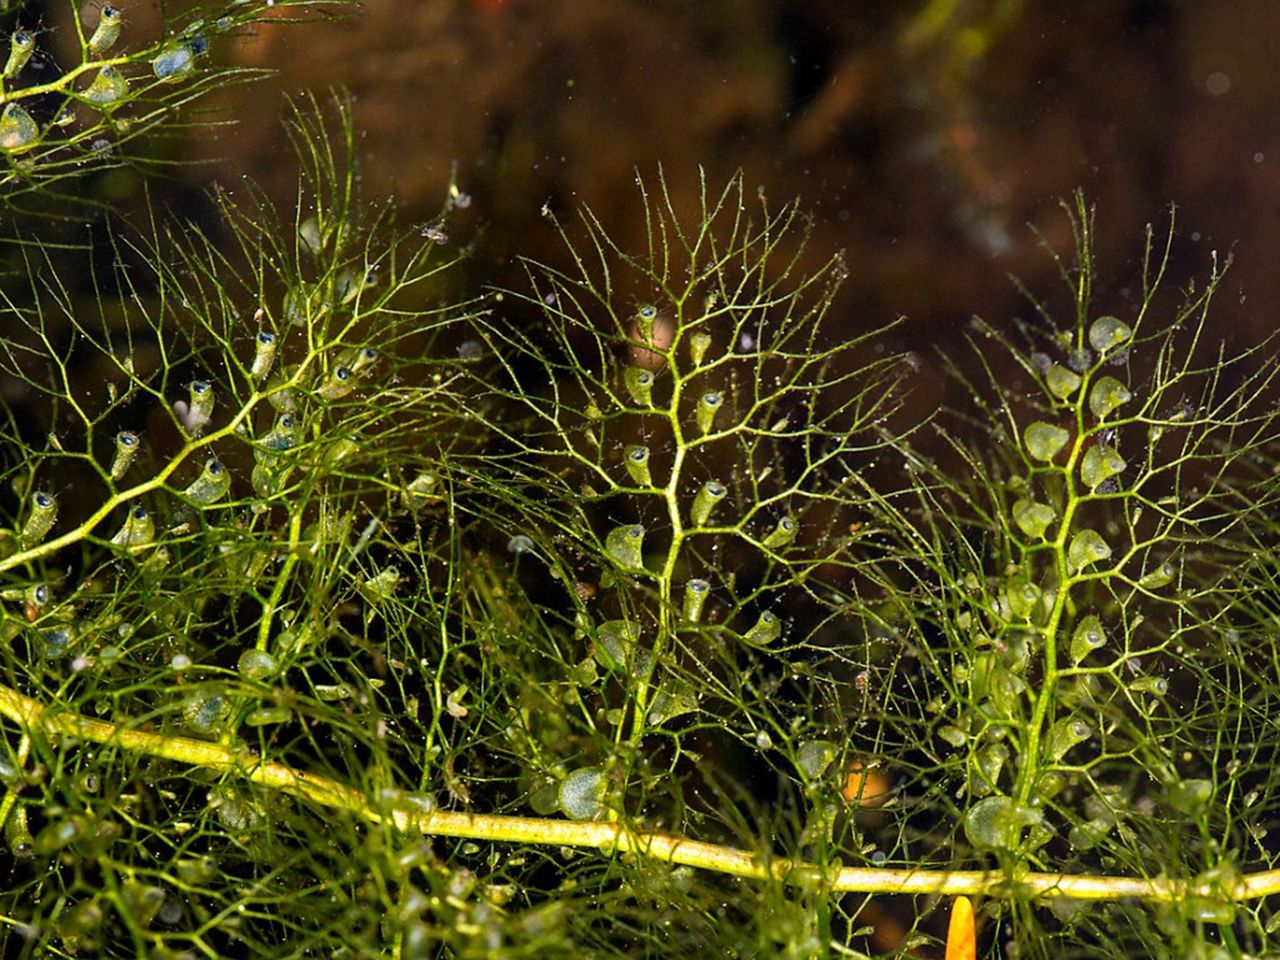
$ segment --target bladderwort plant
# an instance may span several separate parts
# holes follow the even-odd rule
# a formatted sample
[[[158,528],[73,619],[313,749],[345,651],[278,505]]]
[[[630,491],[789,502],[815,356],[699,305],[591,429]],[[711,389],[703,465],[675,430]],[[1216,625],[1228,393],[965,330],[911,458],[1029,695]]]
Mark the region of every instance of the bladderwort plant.
[[[165,167],[154,138],[191,128],[198,102],[214,91],[259,79],[269,71],[220,65],[220,46],[252,37],[255,26],[268,20],[277,25],[335,16],[350,4],[328,0],[235,0],[168,6],[162,36],[144,37],[130,23],[131,3],[68,4],[70,24],[76,33],[69,43],[55,44],[52,32],[27,24],[21,0],[11,0],[0,7],[0,15],[11,14],[6,42],[0,48],[0,155],[4,159],[0,182],[0,205],[10,213],[38,208],[47,215],[56,208],[49,200],[70,200],[82,211],[89,198],[84,189],[87,174],[129,166],[145,176]],[[60,62],[68,47],[79,48],[72,62]],[[207,125],[219,119],[208,115],[200,121]]]
[[[700,212],[682,216],[660,176],[641,181],[645,243],[622,250],[589,212],[570,224],[546,214],[567,245],[560,266],[529,263],[525,285],[470,300],[458,292],[452,215],[468,198],[456,185],[430,229],[397,228],[392,211],[358,196],[352,113],[300,99],[288,125],[302,169],[296,208],[282,214],[251,188],[214,194],[218,238],[163,210],[97,241],[87,302],[58,254],[28,234],[10,256],[24,268],[4,287],[0,456],[0,813],[5,837],[0,935],[9,956],[940,956],[952,897],[977,901],[981,956],[1249,957],[1274,953],[1277,669],[1276,366],[1270,343],[1230,354],[1214,335],[1209,311],[1223,268],[1175,298],[1166,291],[1173,232],[1151,232],[1125,308],[1095,306],[1091,210],[1068,205],[1076,247],[1059,260],[1064,294],[1018,325],[974,321],[972,362],[953,365],[973,405],[911,423],[909,390],[922,362],[887,350],[887,329],[850,329],[831,307],[849,269],[840,256],[808,269],[802,216],[751,192],[741,177],[702,189]]]

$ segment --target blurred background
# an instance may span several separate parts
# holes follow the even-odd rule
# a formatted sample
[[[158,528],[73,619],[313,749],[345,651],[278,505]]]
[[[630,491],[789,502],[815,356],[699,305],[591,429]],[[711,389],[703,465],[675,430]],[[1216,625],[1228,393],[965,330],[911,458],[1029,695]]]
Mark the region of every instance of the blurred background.
[[[279,123],[288,92],[343,87],[354,95],[366,198],[397,197],[404,221],[429,221],[440,209],[452,169],[473,200],[465,242],[479,242],[470,267],[474,283],[519,283],[517,255],[564,263],[563,247],[539,212],[546,203],[566,221],[581,204],[589,205],[624,247],[640,238],[635,172],[651,178],[661,164],[679,204],[696,212],[699,169],[717,186],[739,168],[778,205],[796,197],[813,218],[812,262],[845,250],[852,272],[831,323],[861,330],[904,314],[898,346],[955,353],[969,317],[977,312],[998,325],[1030,311],[1008,274],[1042,295],[1055,284],[1055,266],[1038,248],[1029,224],[1060,250],[1069,252],[1068,224],[1058,204],[1078,187],[1098,209],[1101,306],[1120,314],[1133,295],[1146,223],[1162,225],[1175,201],[1180,225],[1172,275],[1177,284],[1208,273],[1210,250],[1236,258],[1214,324],[1228,340],[1251,341],[1272,329],[1280,288],[1275,251],[1280,248],[1280,4],[1165,0],[791,0],[367,0],[362,11],[344,22],[261,29],[224,53],[241,64],[279,68],[275,81],[227,90],[218,105],[239,124],[194,135],[184,151],[213,165],[193,166],[177,193],[248,173],[288,206],[296,192],[296,171]],[[122,0],[126,17],[148,37],[162,30],[156,3]],[[946,378],[926,377],[917,385],[927,405],[943,399]],[[68,5],[51,2],[47,15],[56,28]]]

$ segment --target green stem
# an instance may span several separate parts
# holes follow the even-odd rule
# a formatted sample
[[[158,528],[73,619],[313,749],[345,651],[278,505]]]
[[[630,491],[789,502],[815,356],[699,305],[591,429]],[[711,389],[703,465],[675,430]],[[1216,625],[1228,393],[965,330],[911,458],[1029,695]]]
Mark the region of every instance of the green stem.
[[[784,858],[770,859],[759,854],[655,831],[632,830],[623,822],[592,822],[443,811],[427,812],[379,807],[364,792],[307,772],[267,760],[247,748],[235,749],[218,743],[155,733],[51,708],[4,686],[0,686],[0,713],[24,729],[24,733],[74,738],[211,769],[280,791],[321,806],[343,810],[369,822],[387,824],[401,831],[479,840],[593,848],[609,853],[633,853],[671,864],[685,865],[738,877],[826,887],[829,891],[889,894],[975,895],[1026,899],[1042,896],[1094,901],[1134,898],[1171,903],[1189,897],[1221,898],[1225,892],[1217,885],[1199,885],[1177,879],[1028,873],[1011,884],[1004,872],[858,868],[848,867],[837,870]],[[1236,902],[1280,894],[1280,869],[1244,875],[1226,895]]]

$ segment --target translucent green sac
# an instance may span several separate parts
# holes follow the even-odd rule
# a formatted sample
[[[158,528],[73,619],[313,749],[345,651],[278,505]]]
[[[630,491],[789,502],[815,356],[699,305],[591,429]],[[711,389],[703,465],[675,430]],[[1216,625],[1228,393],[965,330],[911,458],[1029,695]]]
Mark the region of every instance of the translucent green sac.
[[[1001,773],[1010,756],[1009,746],[1001,742],[995,742],[987,745],[977,752],[976,761],[981,778],[976,785],[985,793],[989,793],[998,786]]]
[[[1096,444],[1087,450],[1081,462],[1080,472],[1082,481],[1091,489],[1096,489],[1107,480],[1120,474],[1126,469],[1127,464],[1115,448],[1104,444]]]
[[[966,812],[963,822],[966,838],[975,848],[992,850],[1011,849],[1017,846],[1023,829],[1041,823],[1044,815],[1036,808],[1018,804],[1009,797],[993,796],[979,801]]]
[[[1172,562],[1166,561],[1146,574],[1139,580],[1139,586],[1145,589],[1152,590],[1161,588],[1169,584],[1174,578],[1177,571]]]
[[[693,334],[690,338],[690,355],[693,366],[697,367],[701,366],[712,341],[710,334],[703,332],[699,332]]]
[[[184,415],[179,411],[185,429],[191,436],[198,436],[210,422],[214,408],[215,396],[212,384],[207,381],[196,379],[189,386],[189,404]]]
[[[1046,373],[1046,384],[1050,392],[1060,400],[1065,400],[1078,389],[1082,381],[1081,377],[1061,364],[1055,362]]]
[[[1089,724],[1074,715],[1058,719],[1050,729],[1045,741],[1045,754],[1049,762],[1058,762],[1073,748],[1090,737],[1093,731]]]
[[[424,471],[418,475],[405,486],[401,493],[402,502],[408,509],[416,511],[433,504],[440,503],[442,499],[440,491],[440,479],[434,472]]]
[[[718,391],[707,391],[699,399],[696,411],[696,421],[700,431],[704,436],[712,430],[717,411],[722,407],[724,400],[723,394]]]
[[[145,930],[150,926],[166,900],[165,891],[160,887],[144,883],[135,879],[129,879],[123,884],[122,897],[126,909],[137,926]]]
[[[106,106],[125,99],[128,94],[128,81],[114,66],[108,65],[101,69],[90,84],[80,95],[85,101],[101,106]]]
[[[1130,690],[1136,693],[1150,694],[1163,697],[1168,691],[1168,681],[1162,677],[1143,677],[1135,680],[1128,685]]]
[[[399,569],[394,565],[389,565],[363,582],[363,587],[367,595],[372,599],[378,602],[385,602],[392,599],[400,586],[401,578]]]
[[[623,378],[625,387],[631,399],[638,407],[652,407],[651,391],[655,380],[654,372],[645,368],[634,366],[628,366],[624,371]]]
[[[275,335],[266,331],[259,331],[255,339],[255,352],[250,369],[250,376],[256,381],[262,381],[269,374],[277,353],[278,341]]]
[[[300,421],[292,413],[284,413],[277,420],[273,428],[261,437],[257,442],[254,453],[255,459],[261,462],[272,459],[274,455],[290,450],[298,443],[301,433]]]
[[[355,373],[361,373],[378,361],[380,355],[377,350],[371,347],[366,346],[349,350],[342,357],[341,363]]]
[[[798,525],[792,517],[784,516],[779,519],[771,532],[762,541],[764,547],[773,550],[779,549],[793,542],[798,531]]]
[[[625,670],[634,658],[634,651],[640,637],[639,629],[636,625],[624,620],[611,620],[600,624],[596,632],[596,641],[594,652],[597,662],[603,667],[610,670]]]
[[[11,810],[4,826],[4,833],[7,846],[13,856],[20,859],[28,859],[35,855],[34,839],[29,828],[28,813],[28,808],[26,804],[18,803]]]
[[[1111,548],[1094,529],[1085,529],[1076,533],[1072,538],[1068,547],[1068,563],[1072,570],[1079,571],[1108,559],[1112,554]]]
[[[1033,459],[1045,462],[1051,461],[1063,448],[1071,436],[1066,429],[1040,421],[1029,424],[1024,433],[1024,444],[1028,453]]]
[[[98,22],[87,43],[88,50],[91,54],[98,55],[110,49],[117,41],[121,32],[122,16],[119,10],[113,6],[107,5],[101,8]]]
[[[201,733],[211,733],[216,731],[230,714],[232,705],[229,699],[221,693],[205,691],[195,691],[186,698],[183,704],[183,713],[186,723],[193,729]]]
[[[1099,421],[1104,420],[1113,412],[1132,398],[1132,394],[1127,387],[1118,380],[1110,376],[1104,376],[1098,380],[1090,390],[1089,399],[1090,410]]]
[[[614,528],[606,537],[606,553],[624,569],[632,570],[643,569],[643,559],[642,550],[645,528],[637,523]]]
[[[598,766],[592,766],[577,769],[567,775],[561,782],[558,792],[558,801],[561,811],[569,818],[575,820],[595,820],[603,818],[607,811],[604,803],[607,791],[607,782],[604,769]]]
[[[827,740],[810,740],[800,744],[796,752],[795,762],[798,769],[807,780],[812,781],[822,777],[839,755],[839,747],[834,742]]]
[[[1038,503],[1032,500],[1023,498],[1015,502],[1012,508],[1013,519],[1020,530],[1029,537],[1036,539],[1044,539],[1048,528],[1053,523],[1057,516],[1056,510],[1051,506]]]
[[[129,512],[123,525],[111,540],[112,544],[131,549],[141,548],[151,543],[154,539],[154,520],[149,512],[142,505],[135,505]]]
[[[3,72],[3,78],[8,79],[17,75],[29,61],[35,49],[34,37],[28,32],[23,30],[17,30],[10,36],[10,48],[8,56]]]
[[[1025,576],[1018,575],[1008,578],[1005,590],[1005,595],[1011,613],[1014,619],[1026,621],[1030,619],[1041,597],[1041,593],[1038,587],[1030,582]]]
[[[120,481],[134,461],[140,446],[140,437],[135,433],[127,430],[118,432],[115,439],[115,450],[109,474],[112,481]]]
[[[40,134],[39,126],[26,110],[15,102],[9,102],[0,113],[0,150],[7,152],[18,152],[35,144]]]
[[[648,488],[653,486],[649,468],[650,452],[649,447],[642,445],[632,445],[627,448],[624,454],[624,460],[627,470],[633,481],[638,486]]]
[[[699,578],[693,578],[686,582],[682,608],[682,619],[689,623],[698,623],[701,619],[706,600],[709,595],[711,585],[709,581]]]
[[[1100,353],[1106,353],[1129,342],[1132,338],[1133,332],[1129,326],[1114,316],[1104,316],[1098,318],[1092,323],[1088,332],[1088,338],[1092,347]]]
[[[186,44],[175,44],[167,48],[152,61],[152,69],[155,76],[158,80],[169,82],[176,82],[185,78],[193,71],[195,62],[195,52]]]
[[[776,615],[769,611],[762,611],[756,622],[742,637],[743,641],[754,646],[767,646],[777,639],[781,634],[781,621]]]
[[[1081,619],[1073,632],[1070,644],[1070,656],[1073,663],[1078,664],[1086,658],[1091,652],[1104,646],[1106,642],[1106,635],[1098,616],[1090,615]]]
[[[206,463],[200,475],[183,491],[183,495],[197,504],[205,505],[212,504],[226,495],[231,487],[231,473],[215,458],[210,458]]]
[[[24,546],[30,546],[42,541],[49,532],[56,520],[58,511],[58,503],[56,497],[44,491],[38,491],[30,497],[31,510],[21,530],[21,538]]]
[[[653,343],[653,328],[658,315],[657,308],[651,304],[645,304],[638,309],[636,315],[636,329],[640,342],[647,346]]]
[[[691,509],[691,521],[694,526],[702,526],[706,524],[713,510],[727,495],[727,486],[717,481],[709,481],[704,483],[695,496]]]
[[[251,680],[262,680],[273,676],[279,669],[278,661],[270,653],[254,648],[250,648],[243,651],[238,659],[237,670],[244,678]]]
[[[327,400],[334,400],[343,398],[351,393],[356,381],[356,376],[351,369],[342,365],[335,367],[317,390],[318,395]]]

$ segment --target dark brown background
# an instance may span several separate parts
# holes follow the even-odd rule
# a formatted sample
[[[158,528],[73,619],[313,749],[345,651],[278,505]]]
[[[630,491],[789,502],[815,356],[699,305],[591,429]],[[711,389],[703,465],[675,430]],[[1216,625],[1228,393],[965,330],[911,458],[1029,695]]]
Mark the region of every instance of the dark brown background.
[[[1216,330],[1243,343],[1271,330],[1280,289],[1277,260],[1280,172],[1280,4],[1159,0],[697,0],[369,0],[361,14],[344,23],[262,29],[226,51],[237,62],[281,68],[277,80],[232,91],[224,104],[241,120],[237,129],[191,144],[192,155],[221,158],[211,173],[226,179],[247,171],[287,202],[294,192],[294,169],[279,129],[285,92],[343,86],[354,95],[366,196],[396,195],[408,220],[428,220],[438,209],[454,162],[482,239],[471,269],[475,282],[514,282],[516,254],[554,260],[564,255],[538,210],[547,201],[562,214],[585,202],[621,240],[637,236],[635,170],[651,176],[660,163],[682,203],[693,210],[699,165],[716,184],[740,167],[777,202],[798,196],[815,217],[813,260],[846,249],[853,272],[832,323],[861,328],[906,314],[905,342],[928,355],[934,345],[953,351],[967,318],[978,312],[997,324],[1028,310],[1006,277],[1011,271],[1040,293],[1053,284],[1053,269],[1026,228],[1032,223],[1058,246],[1069,239],[1058,202],[1080,186],[1097,206],[1103,302],[1128,288],[1136,273],[1145,223],[1165,221],[1170,202],[1179,204],[1180,239],[1172,275],[1179,283],[1208,271],[1210,249],[1237,258],[1215,316]],[[149,4],[125,2],[135,28],[148,30]]]

